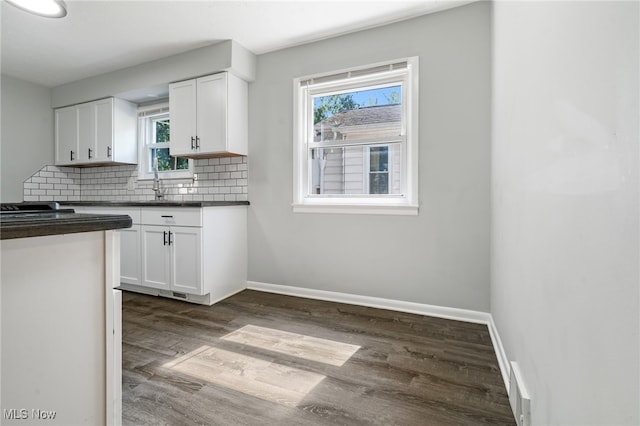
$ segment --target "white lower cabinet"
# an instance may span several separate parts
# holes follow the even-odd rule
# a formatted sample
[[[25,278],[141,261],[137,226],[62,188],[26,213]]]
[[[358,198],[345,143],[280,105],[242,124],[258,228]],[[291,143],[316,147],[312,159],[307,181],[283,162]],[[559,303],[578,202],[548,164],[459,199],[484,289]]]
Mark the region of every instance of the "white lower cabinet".
[[[171,257],[170,261],[171,267],[171,287],[173,291],[201,295],[205,294],[202,277],[202,233],[200,228],[175,227],[171,229],[170,239],[171,243]]]
[[[121,243],[120,275],[121,289],[180,299],[203,304],[212,304],[246,288],[247,260],[246,205],[234,206],[196,207],[84,207],[66,206],[82,213],[126,214],[132,217],[133,227],[119,230]]]
[[[142,278],[141,285],[153,288],[197,295],[204,295],[202,276],[202,233],[200,228],[182,227],[169,227],[153,225],[143,225],[141,230],[142,240]]]
[[[141,257],[142,263],[142,278],[140,284],[144,286],[154,288],[166,290],[170,290],[170,283],[171,279],[170,274],[170,258],[171,254],[167,245],[167,228],[161,226],[143,225],[141,231],[142,242],[141,247],[142,253]]]

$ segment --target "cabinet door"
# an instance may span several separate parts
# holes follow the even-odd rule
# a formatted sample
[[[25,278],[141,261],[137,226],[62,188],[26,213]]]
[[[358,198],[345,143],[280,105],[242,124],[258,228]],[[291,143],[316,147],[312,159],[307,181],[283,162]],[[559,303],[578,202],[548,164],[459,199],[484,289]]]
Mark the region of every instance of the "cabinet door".
[[[75,106],[55,110],[55,134],[56,156],[55,163],[59,165],[65,164],[69,164],[77,160],[78,150],[78,131],[77,126],[78,122],[77,109]]]
[[[95,159],[98,161],[112,161],[113,152],[113,143],[114,137],[113,133],[114,127],[114,115],[113,111],[114,99],[112,98],[107,99],[95,102],[96,132],[96,148]]]
[[[154,288],[168,290],[170,289],[170,247],[168,244],[168,236],[169,228],[160,226],[149,226],[145,225],[141,226],[142,258],[142,280],[141,285]]]
[[[120,230],[121,251],[121,259],[120,263],[121,269],[120,275],[121,273],[120,281],[124,283],[141,285],[140,258],[141,251],[140,248],[140,225],[134,225],[130,228]]]
[[[85,103],[77,106],[78,116],[78,142],[79,150],[77,158],[79,162],[87,162],[95,158],[96,150],[96,126],[95,103]]]
[[[199,147],[197,151],[203,153],[227,152],[227,73],[221,73],[210,76],[204,77],[197,79],[197,134]]]
[[[190,80],[185,82],[174,83],[169,86],[169,99],[171,116],[170,131],[170,152],[172,156],[190,154],[194,153],[196,132],[196,80]]]
[[[177,227],[171,227],[172,275],[172,290],[182,292],[199,295],[203,294],[202,275],[202,264],[201,260],[202,252],[202,237],[201,228]]]

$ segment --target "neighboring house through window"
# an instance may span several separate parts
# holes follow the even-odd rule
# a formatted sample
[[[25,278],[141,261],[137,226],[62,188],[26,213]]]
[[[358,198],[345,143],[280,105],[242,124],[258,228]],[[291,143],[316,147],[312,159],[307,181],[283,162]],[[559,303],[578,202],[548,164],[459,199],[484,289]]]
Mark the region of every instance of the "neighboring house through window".
[[[407,60],[319,76],[299,78],[293,82],[296,92],[294,143],[294,212],[376,213],[397,214],[417,214],[417,57]]]
[[[139,166],[139,179],[153,179],[155,166],[161,179],[184,178],[189,178],[193,176],[192,160],[171,156],[169,148],[170,136],[170,114],[168,102],[139,108],[138,112],[139,120],[139,143],[140,147]]]

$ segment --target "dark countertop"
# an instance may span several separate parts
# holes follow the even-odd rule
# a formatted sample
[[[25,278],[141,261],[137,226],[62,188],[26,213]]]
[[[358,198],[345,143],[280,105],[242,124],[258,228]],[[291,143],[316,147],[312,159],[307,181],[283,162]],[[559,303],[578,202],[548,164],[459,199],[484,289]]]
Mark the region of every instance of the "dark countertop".
[[[59,204],[69,206],[76,206],[80,207],[84,206],[101,207],[207,207],[230,206],[242,206],[251,204],[247,201],[189,201],[185,202],[179,201],[60,201]]]
[[[32,216],[14,217],[0,216],[0,240],[43,236],[109,230],[127,228],[132,227],[132,219],[127,215],[105,215],[69,213],[58,213],[52,212]]]

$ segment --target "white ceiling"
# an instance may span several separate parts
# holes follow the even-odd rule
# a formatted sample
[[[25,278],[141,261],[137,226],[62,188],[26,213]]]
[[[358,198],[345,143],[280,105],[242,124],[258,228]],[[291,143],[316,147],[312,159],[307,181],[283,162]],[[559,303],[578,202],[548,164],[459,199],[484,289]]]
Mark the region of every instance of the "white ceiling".
[[[41,18],[23,11],[1,1],[2,73],[46,86],[51,87],[165,57],[228,39],[233,39],[256,54],[263,53],[380,25],[468,3],[468,0],[378,1],[304,1],[225,1],[149,0],[133,1],[105,0],[66,0],[68,15],[63,19]]]

